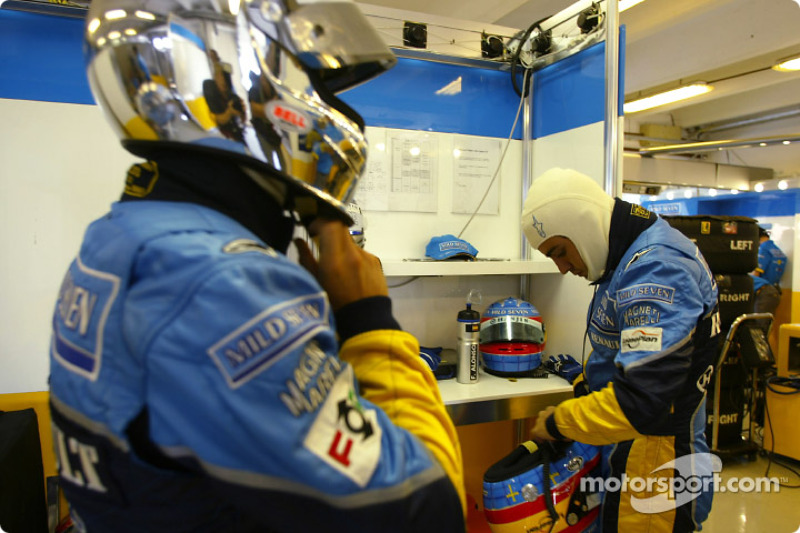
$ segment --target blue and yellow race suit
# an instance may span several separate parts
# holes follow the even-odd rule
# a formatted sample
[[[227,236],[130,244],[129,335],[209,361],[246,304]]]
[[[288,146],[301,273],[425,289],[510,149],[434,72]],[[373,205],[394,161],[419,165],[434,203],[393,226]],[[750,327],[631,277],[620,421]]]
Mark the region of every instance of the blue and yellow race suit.
[[[752,276],[755,292],[767,285],[772,285],[778,287],[787,263],[787,257],[783,251],[771,240],[766,240],[759,245],[758,260],[757,268],[755,270],[758,276]]]
[[[193,202],[146,201],[116,202],[109,213],[89,226],[79,253],[64,278],[53,320],[50,382],[54,436],[63,489],[75,519],[90,532],[116,532],[441,531],[464,532],[464,496],[460,450],[455,429],[442,403],[434,376],[421,359],[416,338],[398,328],[387,297],[364,298],[332,313],[326,294],[310,274],[231,217]]]
[[[649,488],[640,482],[626,486],[626,490],[613,490],[623,485],[606,483],[602,512],[603,531],[639,532],[694,531],[709,513],[713,492],[708,485],[683,504],[681,500],[669,510],[658,512],[643,512],[639,501],[647,502],[663,490],[653,477],[672,476],[673,469],[656,471],[671,461],[692,454],[707,454],[709,450],[705,438],[705,398],[718,344],[719,322],[715,281],[697,247],[665,221],[637,206],[632,206],[630,215],[622,220],[617,214],[621,207],[631,205],[617,200],[611,228],[611,250],[622,221],[636,215],[653,217],[646,228],[635,237],[617,262],[598,283],[589,313],[588,336],[593,349],[584,366],[584,377],[591,393],[561,403],[548,421],[548,429],[559,437],[604,446],[605,479],[654,479]],[[679,471],[677,475],[692,476],[693,472]]]

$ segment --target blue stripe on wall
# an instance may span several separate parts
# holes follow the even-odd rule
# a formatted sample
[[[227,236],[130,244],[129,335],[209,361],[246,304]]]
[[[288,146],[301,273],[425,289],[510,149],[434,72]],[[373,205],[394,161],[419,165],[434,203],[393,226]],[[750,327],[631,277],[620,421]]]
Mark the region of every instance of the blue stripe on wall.
[[[533,139],[538,138],[598,122],[604,121],[606,93],[605,80],[605,42],[601,42],[579,53],[551,65],[534,74]],[[624,98],[624,70],[625,28],[621,26],[619,37],[619,89],[618,112],[622,117]]]
[[[800,190],[787,190],[785,191],[768,191],[760,193],[743,193],[712,198],[703,198],[675,201],[664,200],[652,202],[642,202],[644,207],[660,214],[671,215],[717,215],[740,216],[755,218],[777,216],[792,216],[800,212]]]
[[[83,20],[0,9],[0,98],[86,104],[94,103],[86,77],[82,48]]]
[[[509,136],[519,103],[510,78],[510,72],[454,65],[416,59],[400,58],[396,67],[367,83],[341,94],[341,98],[358,111],[370,126],[505,138]],[[5,10],[0,10],[0,98],[87,104],[94,103],[86,77],[82,48],[83,20]],[[534,138],[604,120],[605,83],[604,42],[534,73]],[[513,138],[522,139],[521,116],[517,122]],[[620,31],[620,50],[624,50],[624,31]],[[620,108],[623,93],[620,89]]]
[[[408,58],[399,58],[396,67],[366,83],[341,94],[341,98],[359,112],[370,126],[415,130],[465,134],[505,138],[510,135],[520,98],[514,92],[509,72],[462,66]],[[514,131],[514,138],[522,139],[521,116]]]

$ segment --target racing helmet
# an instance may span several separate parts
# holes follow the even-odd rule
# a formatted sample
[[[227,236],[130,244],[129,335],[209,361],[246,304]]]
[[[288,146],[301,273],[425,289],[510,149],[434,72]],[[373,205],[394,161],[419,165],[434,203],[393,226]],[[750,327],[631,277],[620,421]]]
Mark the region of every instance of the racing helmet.
[[[490,373],[502,376],[510,376],[525,375],[541,366],[541,355],[544,348],[546,339],[544,323],[538,311],[530,302],[510,297],[491,304],[485,311],[481,318],[480,339],[480,349],[485,370]]]
[[[393,66],[397,60],[352,0],[91,0],[83,39],[91,92],[127,150],[146,159],[164,148],[220,154],[239,164],[249,176],[307,223],[321,211],[352,224],[346,205],[352,198],[365,165],[367,149],[362,118],[334,94],[359,84]]]
[[[601,501],[600,488],[589,483],[581,484],[581,478],[592,477],[602,481],[599,473],[600,451],[599,447],[577,442],[546,442],[539,444],[528,440],[486,470],[483,480],[483,493],[484,515],[493,533],[509,533],[523,531],[542,531],[576,533],[600,532],[599,514]]]

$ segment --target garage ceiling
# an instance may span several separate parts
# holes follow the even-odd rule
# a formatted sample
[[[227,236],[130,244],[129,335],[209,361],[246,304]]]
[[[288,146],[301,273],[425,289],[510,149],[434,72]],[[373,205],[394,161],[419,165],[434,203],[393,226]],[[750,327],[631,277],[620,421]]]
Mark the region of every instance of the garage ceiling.
[[[797,138],[800,133],[800,73],[780,73],[769,68],[780,59],[800,54],[800,0],[647,0],[619,14],[620,24],[625,25],[627,33],[624,92],[626,101],[696,81],[710,82],[715,89],[704,96],[648,111],[627,115],[625,121],[626,152],[639,151],[642,130],[652,131],[646,124],[679,126],[683,141],[738,140],[764,138]],[[571,0],[379,0],[358,3],[367,8],[371,5],[478,23],[522,30],[535,21],[556,13],[572,4]],[[800,141],[786,145],[726,149],[716,152],[697,152],[677,156],[738,165],[773,168],[777,177],[800,176]]]

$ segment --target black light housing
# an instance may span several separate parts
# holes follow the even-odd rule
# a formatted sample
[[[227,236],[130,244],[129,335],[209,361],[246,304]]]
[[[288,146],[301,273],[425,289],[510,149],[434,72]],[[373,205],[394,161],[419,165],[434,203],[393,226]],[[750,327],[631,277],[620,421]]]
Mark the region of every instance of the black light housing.
[[[406,21],[405,20],[403,30],[403,45],[416,48],[426,48],[427,44],[427,25],[425,24]]]
[[[482,57],[487,58],[493,58],[502,57],[505,53],[506,48],[504,43],[502,37],[496,35],[492,35],[482,32],[481,37],[481,49]]]

